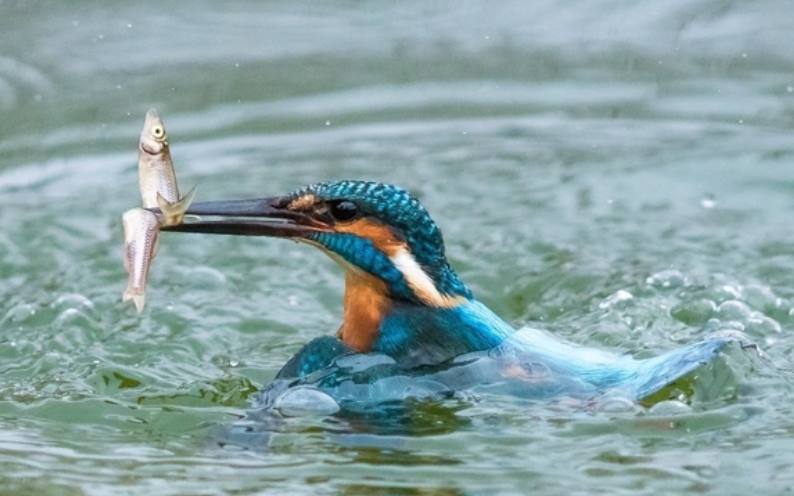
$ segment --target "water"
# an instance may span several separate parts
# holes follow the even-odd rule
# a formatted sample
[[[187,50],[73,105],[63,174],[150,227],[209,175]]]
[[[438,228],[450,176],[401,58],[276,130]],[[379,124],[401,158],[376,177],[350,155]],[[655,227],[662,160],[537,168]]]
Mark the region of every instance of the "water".
[[[143,316],[120,302],[125,276],[121,263],[120,213],[137,203],[135,149],[144,111],[154,105],[164,114],[183,188],[198,183],[201,200],[279,194],[316,180],[346,177],[396,182],[416,192],[443,228],[451,261],[485,304],[516,325],[540,326],[577,343],[646,357],[722,329],[740,330],[757,342],[779,368],[791,367],[794,345],[794,237],[790,228],[794,194],[794,28],[788,2],[596,2],[562,7],[558,2],[451,2],[217,3],[137,2],[127,5],[1,1],[0,6],[0,424],[0,494],[506,494],[518,492],[584,494],[783,493],[794,489],[794,394],[790,374],[729,353],[722,365],[700,372],[699,392],[684,402],[635,405],[617,397],[602,404],[530,402],[489,394],[408,404],[397,429],[358,418],[301,416],[287,419],[266,451],[220,449],[210,441],[214,430],[242,418],[253,395],[304,342],[338,327],[342,281],[339,268],[314,250],[274,240],[164,235]]]

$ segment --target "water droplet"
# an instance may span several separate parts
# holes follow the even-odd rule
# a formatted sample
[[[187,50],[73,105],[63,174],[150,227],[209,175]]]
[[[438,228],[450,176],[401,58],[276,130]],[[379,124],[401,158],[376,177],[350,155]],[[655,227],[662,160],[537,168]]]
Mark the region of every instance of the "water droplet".
[[[240,64],[238,63],[236,63],[234,64],[235,68],[239,68],[240,66]]]
[[[326,120],[324,124],[326,125],[324,126],[329,126],[331,125],[331,121],[330,120]]]
[[[712,198],[708,198],[708,197],[701,200],[701,206],[705,209],[711,209],[715,207],[716,205],[716,201]]]
[[[786,91],[789,93],[793,93],[794,91],[794,86],[790,85],[789,84],[786,88]]]
[[[741,55],[742,58],[747,58],[748,56],[748,54],[743,52]]]
[[[738,119],[738,121],[736,121],[740,124],[743,124],[744,122],[744,120],[742,119]]]
[[[129,30],[130,29],[133,27],[133,24],[131,23],[127,23],[126,26]]]

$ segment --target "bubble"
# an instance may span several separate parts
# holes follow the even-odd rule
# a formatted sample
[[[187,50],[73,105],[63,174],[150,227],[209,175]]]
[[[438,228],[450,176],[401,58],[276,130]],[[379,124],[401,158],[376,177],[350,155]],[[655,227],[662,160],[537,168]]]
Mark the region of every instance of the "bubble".
[[[223,354],[212,356],[211,361],[212,363],[219,368],[224,369],[235,368],[240,366],[241,362],[238,358],[230,356]]]
[[[712,289],[710,292],[710,296],[717,302],[723,302],[727,300],[734,300],[741,299],[741,290],[736,286],[725,284]]]
[[[740,289],[741,299],[743,300],[757,310],[771,309],[779,306],[778,297],[774,294],[770,288],[762,285],[747,285]]]
[[[625,302],[629,301],[633,299],[633,295],[629,292],[621,289],[612,294],[599,304],[599,309],[607,309]]]
[[[290,417],[302,416],[325,415],[331,415],[338,412],[341,409],[334,399],[326,393],[316,388],[305,386],[300,386],[286,391],[275,400],[274,407],[283,415]]]
[[[658,272],[650,276],[646,279],[646,283],[657,288],[668,289],[680,287],[686,284],[686,278],[680,271],[671,269]]]
[[[745,328],[747,332],[755,335],[766,336],[772,334],[780,334],[782,331],[781,325],[777,321],[758,312],[756,312],[747,320]]]
[[[621,396],[609,396],[598,401],[595,407],[595,411],[606,413],[624,413],[637,411],[639,407],[637,403],[629,398]]]
[[[712,198],[705,198],[701,200],[701,206],[705,209],[713,209],[716,205],[716,201]]]
[[[692,408],[683,402],[676,400],[666,400],[668,401],[663,401],[652,406],[649,411],[649,414],[655,416],[676,416],[688,414],[692,412]]]
[[[704,324],[717,310],[717,306],[714,301],[707,299],[699,299],[695,300],[682,302],[675,306],[671,311],[671,316],[675,319],[685,324],[692,326]]]
[[[706,327],[713,329],[717,329],[728,332],[735,331],[744,332],[746,326],[742,322],[734,320],[730,320],[722,321],[716,318],[710,318],[706,323]]]
[[[729,300],[720,304],[716,311],[721,319],[729,320],[746,321],[753,314],[753,310],[743,302],[738,300]]]
[[[199,266],[191,268],[187,271],[186,276],[190,281],[198,287],[214,287],[226,285],[227,280],[226,276],[218,270],[207,266]]]

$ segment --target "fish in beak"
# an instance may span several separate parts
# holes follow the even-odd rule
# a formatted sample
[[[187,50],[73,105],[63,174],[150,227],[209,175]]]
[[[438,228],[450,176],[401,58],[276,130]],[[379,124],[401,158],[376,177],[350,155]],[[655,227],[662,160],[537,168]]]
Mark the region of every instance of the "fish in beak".
[[[153,212],[139,208],[133,208],[124,213],[123,217],[124,239],[124,266],[128,274],[128,281],[127,286],[123,294],[122,301],[132,301],[139,313],[143,310],[145,299],[145,291],[151,265],[157,252],[160,227],[158,218]]]
[[[139,313],[143,310],[145,299],[145,292],[150,267],[156,255],[160,230],[162,226],[167,226],[181,223],[185,213],[195,196],[195,187],[184,196],[180,197],[166,131],[160,115],[153,109],[147,112],[139,140],[138,157],[139,186],[143,208],[133,208],[124,213],[122,219],[124,234],[124,265],[128,275],[128,283],[122,297],[122,301],[132,301]]]
[[[181,222],[185,211],[195,197],[196,187],[192,188],[186,195],[180,196],[167,133],[162,119],[156,110],[150,109],[146,114],[143,127],[139,136],[138,157],[139,184],[143,208],[159,207],[159,216],[161,225],[174,225]]]

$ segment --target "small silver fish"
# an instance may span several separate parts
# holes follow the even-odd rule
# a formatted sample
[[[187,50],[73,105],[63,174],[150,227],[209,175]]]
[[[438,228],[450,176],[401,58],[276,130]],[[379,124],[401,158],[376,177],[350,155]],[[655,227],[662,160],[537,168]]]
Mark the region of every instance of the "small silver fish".
[[[142,201],[144,208],[154,208],[159,207],[162,213],[160,220],[163,226],[177,225],[181,223],[185,212],[195,197],[196,188],[191,189],[185,196],[180,198],[176,177],[170,151],[167,134],[162,120],[156,110],[150,109],[146,114],[143,128],[140,135],[138,157],[139,183]]]
[[[128,274],[128,282],[122,298],[124,302],[132,300],[138,312],[142,312],[145,302],[145,292],[150,266],[157,252],[160,228],[160,223],[157,217],[153,212],[140,208],[134,208],[125,212],[122,217],[124,230],[125,246],[124,266]]]

